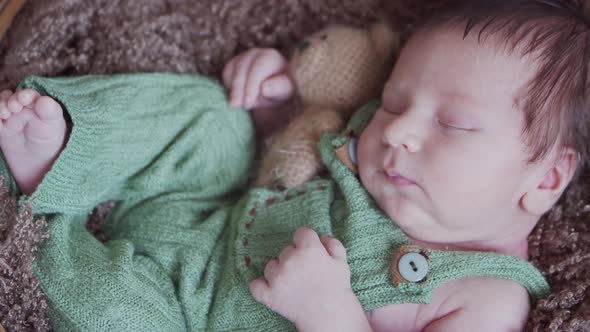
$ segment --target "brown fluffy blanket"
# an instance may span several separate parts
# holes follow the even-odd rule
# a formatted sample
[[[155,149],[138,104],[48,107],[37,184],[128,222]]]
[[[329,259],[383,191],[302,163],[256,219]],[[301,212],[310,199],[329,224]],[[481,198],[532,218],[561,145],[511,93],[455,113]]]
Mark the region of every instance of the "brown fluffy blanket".
[[[217,77],[227,58],[248,47],[259,46],[274,46],[284,51],[307,34],[333,22],[362,25],[380,18],[387,19],[400,29],[407,30],[429,5],[425,0],[239,0],[28,0],[0,45],[0,88],[13,88],[26,76],[32,74],[49,76],[162,71],[205,74]],[[552,287],[552,294],[532,309],[526,331],[590,331],[590,199],[588,189],[590,178],[586,170],[554,209],[544,217],[529,239],[532,262],[544,272]],[[44,299],[31,272],[31,263],[36,244],[44,238],[43,229],[44,221],[34,221],[29,210],[15,211],[15,198],[0,191],[0,323],[10,331],[49,330]],[[105,211],[103,207],[89,224],[95,230]]]

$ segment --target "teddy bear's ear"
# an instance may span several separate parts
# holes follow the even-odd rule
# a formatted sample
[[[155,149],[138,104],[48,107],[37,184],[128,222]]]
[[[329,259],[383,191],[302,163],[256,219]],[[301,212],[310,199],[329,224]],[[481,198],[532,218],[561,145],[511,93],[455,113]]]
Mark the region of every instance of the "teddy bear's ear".
[[[379,58],[386,62],[390,61],[393,56],[398,52],[400,45],[400,35],[391,28],[389,24],[382,22],[377,22],[372,25],[370,29],[371,38],[375,46],[378,53]]]

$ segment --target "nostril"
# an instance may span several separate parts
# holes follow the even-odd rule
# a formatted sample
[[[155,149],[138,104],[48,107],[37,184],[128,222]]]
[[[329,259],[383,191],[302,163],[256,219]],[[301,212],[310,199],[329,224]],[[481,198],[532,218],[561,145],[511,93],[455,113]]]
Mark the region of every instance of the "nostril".
[[[312,44],[308,41],[306,40],[302,42],[299,46],[299,51],[302,52],[303,52]]]

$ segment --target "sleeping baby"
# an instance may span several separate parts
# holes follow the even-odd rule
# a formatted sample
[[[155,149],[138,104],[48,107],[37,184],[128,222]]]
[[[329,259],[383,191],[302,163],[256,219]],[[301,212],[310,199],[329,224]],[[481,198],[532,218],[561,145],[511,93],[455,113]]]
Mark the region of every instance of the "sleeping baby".
[[[56,331],[221,331],[236,330],[271,331],[521,331],[532,303],[550,292],[544,277],[527,260],[527,237],[541,216],[552,207],[574,177],[587,155],[587,108],[590,25],[577,11],[558,1],[465,1],[448,4],[419,26],[406,43],[379,99],[359,108],[342,133],[325,135],[318,146],[328,174],[284,192],[246,186],[254,160],[256,123],[272,123],[274,112],[261,113],[270,119],[256,119],[259,110],[277,107],[293,96],[293,84],[287,73],[285,59],[273,49],[251,49],[231,60],[223,71],[230,102],[222,85],[195,75],[143,74],[65,78],[27,77],[16,92],[2,91],[0,141],[4,162],[1,169],[13,193],[23,194],[19,204],[30,204],[35,214],[49,219],[49,236],[36,255],[34,271],[48,300],[50,321]],[[89,213],[96,205],[111,198],[118,202],[102,228],[110,240],[100,243],[84,228]],[[235,108],[255,109],[252,114]]]

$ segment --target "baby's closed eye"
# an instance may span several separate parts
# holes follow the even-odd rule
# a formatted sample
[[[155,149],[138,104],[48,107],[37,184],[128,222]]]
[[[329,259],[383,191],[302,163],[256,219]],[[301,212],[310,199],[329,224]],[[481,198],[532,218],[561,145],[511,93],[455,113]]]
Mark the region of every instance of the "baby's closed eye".
[[[480,129],[479,127],[475,125],[475,121],[464,115],[460,114],[457,112],[444,111],[437,115],[435,119],[437,125],[445,129],[449,129],[467,131],[476,131]]]

